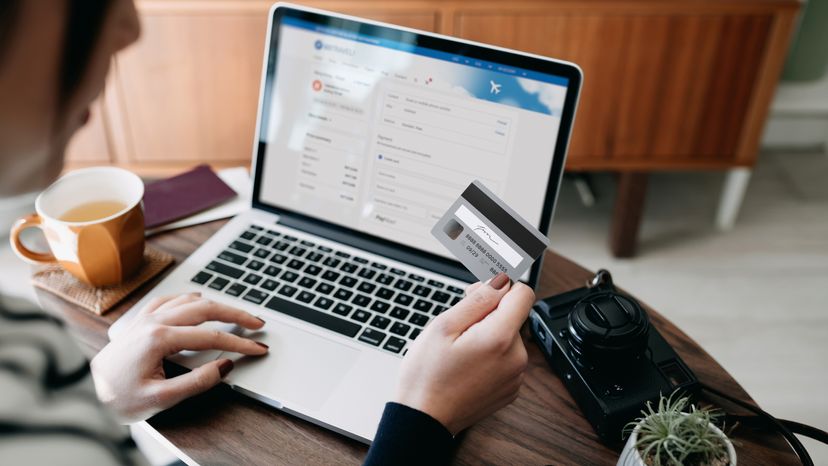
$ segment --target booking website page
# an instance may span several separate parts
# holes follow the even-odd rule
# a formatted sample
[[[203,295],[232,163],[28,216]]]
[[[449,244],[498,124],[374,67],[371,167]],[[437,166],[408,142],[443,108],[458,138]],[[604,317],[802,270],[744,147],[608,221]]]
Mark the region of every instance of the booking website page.
[[[478,179],[529,221],[539,225],[566,91],[566,79],[514,68],[338,30],[286,17],[280,30],[276,77],[266,131],[260,137],[268,143],[263,169],[261,201],[450,258],[444,247],[432,237],[429,231],[472,180]]]

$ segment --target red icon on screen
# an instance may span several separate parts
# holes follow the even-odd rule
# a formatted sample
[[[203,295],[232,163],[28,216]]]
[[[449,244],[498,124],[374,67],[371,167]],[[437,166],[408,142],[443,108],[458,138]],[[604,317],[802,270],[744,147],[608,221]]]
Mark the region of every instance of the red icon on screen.
[[[312,83],[312,89],[317,92],[321,90],[323,86],[321,81],[319,80],[314,80]]]

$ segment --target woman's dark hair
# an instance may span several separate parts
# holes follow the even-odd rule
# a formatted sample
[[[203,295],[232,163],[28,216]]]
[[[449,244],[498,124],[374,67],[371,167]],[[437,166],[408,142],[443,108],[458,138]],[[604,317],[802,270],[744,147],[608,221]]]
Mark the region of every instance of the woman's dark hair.
[[[111,0],[67,0],[67,19],[64,37],[62,61],[58,85],[60,105],[65,105],[80,83],[85,73],[101,31]],[[0,0],[0,64],[4,57],[5,49],[14,30],[21,5],[24,0]]]

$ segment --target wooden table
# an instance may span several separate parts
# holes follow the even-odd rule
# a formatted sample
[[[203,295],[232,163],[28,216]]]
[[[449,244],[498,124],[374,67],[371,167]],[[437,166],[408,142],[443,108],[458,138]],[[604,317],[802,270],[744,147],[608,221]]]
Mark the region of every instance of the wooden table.
[[[359,464],[366,453],[366,446],[247,398],[222,385],[203,395],[187,401],[151,419],[148,423],[187,455],[201,464]],[[523,330],[530,361],[525,384],[517,401],[467,431],[456,453],[455,464],[548,465],[615,465],[619,452],[602,445],[558,377],[551,372],[538,349]],[[691,339],[658,313],[645,305],[653,323],[702,381],[747,400],[749,396],[731,376]],[[148,290],[148,286],[103,318],[93,315],[45,292],[38,292],[42,305],[66,320],[87,354],[91,357],[107,343],[106,329]],[[761,433],[740,426],[734,433],[739,461],[742,465],[774,465],[799,464],[781,436]],[[585,269],[553,252],[547,252],[542,276],[537,295],[542,297],[579,287],[592,275]],[[149,243],[174,255],[180,261],[212,235],[224,223],[221,221],[154,236]]]

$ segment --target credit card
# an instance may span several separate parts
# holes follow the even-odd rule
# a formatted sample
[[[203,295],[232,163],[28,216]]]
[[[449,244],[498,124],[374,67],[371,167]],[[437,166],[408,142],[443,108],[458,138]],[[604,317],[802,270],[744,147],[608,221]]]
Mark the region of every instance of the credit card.
[[[432,234],[480,280],[485,281],[501,272],[505,272],[514,281],[519,280],[532,264],[545,250],[550,240],[536,228],[520,216],[480,182],[476,180],[471,183],[432,229]]]

